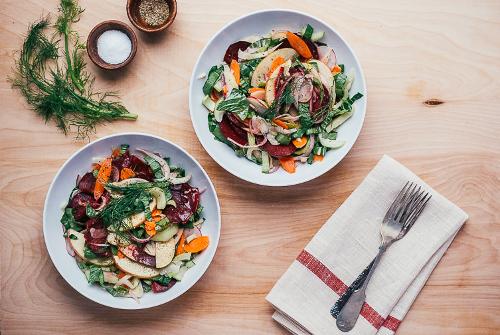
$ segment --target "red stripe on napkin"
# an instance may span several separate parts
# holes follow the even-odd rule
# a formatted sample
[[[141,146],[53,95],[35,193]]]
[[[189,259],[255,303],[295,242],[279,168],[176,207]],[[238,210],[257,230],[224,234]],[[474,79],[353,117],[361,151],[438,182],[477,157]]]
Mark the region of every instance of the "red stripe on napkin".
[[[342,295],[347,290],[348,286],[332,272],[320,261],[304,249],[297,258],[297,260],[314,274],[337,294]],[[395,332],[397,329],[401,321],[391,316],[389,316],[385,319],[369,305],[365,303],[361,311],[361,315],[377,329],[383,326]]]

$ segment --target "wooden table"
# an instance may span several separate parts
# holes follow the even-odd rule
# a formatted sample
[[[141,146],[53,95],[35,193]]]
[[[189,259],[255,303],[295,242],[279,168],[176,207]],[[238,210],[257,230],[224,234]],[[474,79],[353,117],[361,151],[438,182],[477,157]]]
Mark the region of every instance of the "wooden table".
[[[206,334],[285,334],[284,330],[271,320],[272,309],[264,300],[265,295],[317,230],[356,187],[384,152],[402,162],[471,216],[434,272],[400,328],[397,334],[492,334],[500,330],[500,216],[500,93],[500,1],[490,1],[373,1],[360,4],[355,1],[217,1],[180,0],[177,20],[167,33],[151,36],[140,34],[137,57],[126,70],[104,74],[89,63],[89,69],[97,75],[96,86],[120,91],[125,105],[141,115],[136,122],[117,122],[99,127],[94,138],[123,131],[144,131],[175,141],[195,156],[211,176],[219,195],[222,208],[222,236],[215,259],[203,279],[188,292],[168,305],[144,311],[118,311],[100,306],[79,295],[59,276],[47,254],[42,237],[42,207],[48,187],[57,170],[70,155],[84,144],[63,135],[29,111],[19,93],[11,89],[5,78],[13,65],[13,53],[20,45],[28,24],[57,7],[57,0],[3,0],[0,7],[1,50],[0,181],[1,283],[1,334],[142,334]],[[192,68],[201,50],[210,37],[228,21],[254,10],[285,7],[308,12],[328,22],[344,36],[354,48],[364,68],[369,90],[368,110],[362,133],[350,153],[339,165],[317,180],[289,189],[259,187],[240,180],[226,172],[205,153],[192,128],[188,108],[188,86]],[[108,19],[127,21],[124,0],[82,0],[87,11],[76,26],[84,39],[95,24]],[[431,106],[426,102],[435,98],[442,104]]]

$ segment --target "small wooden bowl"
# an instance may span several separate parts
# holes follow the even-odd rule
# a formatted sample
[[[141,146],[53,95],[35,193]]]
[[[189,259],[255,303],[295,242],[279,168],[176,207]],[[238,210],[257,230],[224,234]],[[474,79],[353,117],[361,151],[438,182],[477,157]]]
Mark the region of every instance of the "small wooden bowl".
[[[152,26],[148,24],[140,17],[139,12],[139,5],[142,0],[127,0],[127,14],[132,24],[138,29],[146,33],[163,31],[172,24],[175,19],[177,12],[177,5],[176,0],[165,0],[169,7],[169,15],[167,19],[162,25]]]
[[[88,55],[92,62],[102,69],[108,70],[112,70],[122,68],[129,64],[135,56],[137,49],[137,38],[133,30],[126,24],[120,21],[114,20],[109,20],[100,23],[94,27],[88,36],[87,41],[87,51]],[[97,40],[101,34],[109,30],[119,30],[125,33],[129,38],[131,42],[131,52],[129,56],[126,60],[121,63],[117,64],[110,64],[104,61],[99,55],[97,49]]]

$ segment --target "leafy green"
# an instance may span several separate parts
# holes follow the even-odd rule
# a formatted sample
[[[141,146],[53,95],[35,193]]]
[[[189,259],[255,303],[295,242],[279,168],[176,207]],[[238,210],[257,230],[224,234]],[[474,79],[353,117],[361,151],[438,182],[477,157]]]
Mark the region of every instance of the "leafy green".
[[[133,229],[130,231],[135,237],[139,238],[143,238],[143,237],[145,234],[145,229],[144,229],[140,227]]]
[[[95,78],[85,70],[85,45],[79,41],[79,35],[71,29],[71,25],[79,20],[82,10],[75,0],[60,0],[59,15],[55,24],[56,32],[53,37],[48,37],[46,32],[50,25],[49,18],[44,18],[30,26],[17,60],[14,75],[10,78],[13,88],[18,88],[33,111],[42,117],[45,122],[54,121],[57,127],[65,134],[73,130],[76,130],[76,137],[82,139],[87,137],[94,132],[97,124],[118,119],[135,120],[137,115],[128,112],[126,108],[113,98],[117,96],[112,92],[94,92],[92,85]],[[63,53],[58,52],[60,48],[59,42],[61,38],[64,42]],[[60,58],[61,53],[64,57],[64,61]]]
[[[217,109],[221,111],[231,112],[236,114],[243,120],[252,117],[253,113],[249,107],[249,103],[244,93],[239,89],[233,89],[227,98],[223,101],[218,104]]]
[[[168,227],[170,223],[168,219],[166,217],[160,220],[161,221],[156,222],[156,229],[157,231],[161,231],[167,228],[167,225]]]
[[[99,266],[92,265],[88,267],[89,272],[87,276],[87,280],[89,284],[95,283],[99,283],[100,285],[104,285],[104,275],[102,270]]]
[[[299,103],[298,106],[298,110],[301,126],[301,128],[306,130],[310,128],[314,125],[314,123],[309,112],[309,104],[307,103]]]
[[[106,291],[112,295],[114,297],[123,297],[127,295],[129,290],[121,286],[114,287],[109,285],[105,285],[104,288],[105,286]]]
[[[272,39],[270,38],[262,38],[252,43],[249,47],[250,48],[260,48],[259,52],[260,51],[264,51],[268,49],[271,43]]]
[[[304,33],[302,37],[306,39],[311,40],[312,35],[314,31],[312,26],[308,24],[307,25],[305,29]]]
[[[254,59],[244,62],[243,61],[240,65],[240,87],[241,91],[246,92],[248,92],[248,89],[251,88],[251,77],[256,67],[262,59]]]
[[[213,134],[215,139],[232,147],[233,147],[233,144],[226,139],[222,133],[220,129],[219,123],[215,120],[215,118],[213,114],[209,113],[208,116],[209,131]]]
[[[69,234],[69,238],[73,240],[77,240],[79,238],[77,236],[73,234]]]
[[[338,101],[342,99],[344,94],[344,88],[347,83],[347,75],[343,74],[345,73],[340,73],[335,76],[335,88],[336,100]]]
[[[151,291],[151,285],[147,283],[144,281],[142,281],[143,290],[146,294],[147,293]]]
[[[325,132],[321,134],[321,137],[329,140],[336,140],[337,136],[337,132],[333,131],[329,133],[327,133]]]
[[[87,204],[86,209],[86,214],[89,218],[93,218],[97,216],[98,214],[98,212],[89,205],[91,204]]]
[[[173,279],[165,275],[161,275],[153,278],[152,279],[152,280],[158,283],[163,286],[169,285],[167,284]]]
[[[287,145],[289,144],[291,140],[290,136],[284,134],[278,133],[275,138],[279,143],[279,144],[283,145]]]
[[[112,245],[109,247],[111,247],[111,251],[113,255],[117,255],[118,253],[118,248],[116,246]]]
[[[126,154],[124,153],[128,150],[129,146],[128,144],[121,144],[120,147],[120,155]]]
[[[202,89],[205,95],[209,95],[211,92],[215,84],[219,79],[223,71],[223,66],[218,66],[214,65],[209,71],[207,78]]]
[[[64,213],[60,221],[64,226],[66,230],[71,229],[78,231],[80,231],[84,228],[83,225],[76,221],[73,214],[73,209],[68,207],[69,208],[65,208]]]
[[[95,259],[99,257],[91,250],[86,246],[84,248],[84,257],[87,259]]]
[[[153,172],[154,176],[156,179],[160,179],[164,178],[164,174],[160,164],[154,159],[149,156],[145,155],[147,156],[144,156],[144,161],[149,165]]]

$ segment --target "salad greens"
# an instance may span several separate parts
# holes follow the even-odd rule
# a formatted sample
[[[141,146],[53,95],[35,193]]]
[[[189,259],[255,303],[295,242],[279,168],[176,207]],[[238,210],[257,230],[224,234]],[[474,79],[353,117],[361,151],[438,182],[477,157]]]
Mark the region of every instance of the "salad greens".
[[[202,103],[209,109],[208,126],[215,138],[231,147],[236,154],[260,165],[263,173],[273,173],[281,167],[291,174],[295,172],[297,162],[311,164],[322,160],[328,151],[341,147],[346,141],[337,138],[337,128],[352,116],[355,102],[364,96],[360,93],[350,94],[354,78],[353,72],[346,72],[343,64],[338,64],[334,50],[321,41],[325,32],[317,31],[309,24],[297,33],[286,31],[274,31],[261,36],[252,36],[232,44],[227,49],[224,58],[224,63],[212,66],[203,86],[204,97]]]
[[[136,150],[143,154],[142,158],[130,152],[128,144],[112,150],[112,155],[104,159],[78,180],[76,188],[72,192],[61,219],[69,253],[74,256],[80,269],[84,272],[89,284],[98,285],[115,297],[131,297],[138,300],[144,293],[151,291],[158,293],[166,291],[182,279],[187,270],[194,265],[193,259],[209,245],[208,237],[202,235],[200,228],[204,222],[199,190],[189,184],[190,175],[181,167],[171,165],[169,159],[143,149]]]

